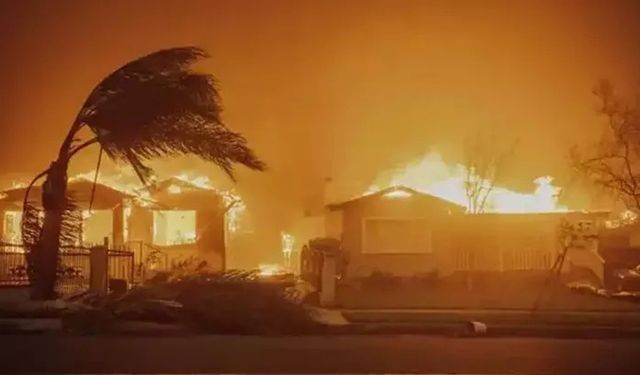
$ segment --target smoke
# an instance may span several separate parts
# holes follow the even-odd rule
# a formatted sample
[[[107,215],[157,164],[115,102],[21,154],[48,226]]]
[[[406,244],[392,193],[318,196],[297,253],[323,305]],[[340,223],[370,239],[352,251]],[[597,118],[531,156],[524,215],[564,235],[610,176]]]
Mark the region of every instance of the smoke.
[[[309,2],[263,1],[255,2],[157,1],[152,12],[144,2],[112,1],[107,4],[79,1],[43,7],[25,2],[2,2],[0,10],[0,45],[6,53],[0,64],[2,75],[0,90],[3,114],[0,118],[0,173],[18,172],[30,176],[48,166],[85,96],[106,75],[129,60],[164,47],[199,44],[214,55],[201,68],[217,75],[225,109],[224,118],[231,128],[242,133],[270,169],[264,174],[238,170],[236,187],[246,201],[261,238],[252,247],[257,257],[275,256],[280,249],[279,234],[292,228],[301,217],[328,202],[346,199],[364,191],[382,171],[407,165],[435,145],[447,163],[459,163],[459,145],[466,134],[494,126],[521,138],[506,187],[527,190],[535,176],[553,175],[558,185],[565,186],[561,170],[567,148],[600,128],[591,97],[591,85],[602,76],[617,82],[637,81],[640,38],[637,3],[585,3],[578,7],[555,2],[486,4],[413,1],[351,1]],[[233,184],[213,166],[190,160],[175,160],[158,169],[160,176],[191,170],[210,175],[213,183],[229,186]],[[76,172],[88,172],[95,167],[96,154],[88,151],[73,163]]]

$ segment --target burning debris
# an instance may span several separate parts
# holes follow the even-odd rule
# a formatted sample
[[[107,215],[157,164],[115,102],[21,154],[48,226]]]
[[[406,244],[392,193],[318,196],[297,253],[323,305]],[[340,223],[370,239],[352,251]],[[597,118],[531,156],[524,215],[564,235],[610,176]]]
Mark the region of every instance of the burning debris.
[[[287,272],[281,265],[277,264],[260,264],[258,267],[258,274],[261,276],[267,277],[286,274]]]

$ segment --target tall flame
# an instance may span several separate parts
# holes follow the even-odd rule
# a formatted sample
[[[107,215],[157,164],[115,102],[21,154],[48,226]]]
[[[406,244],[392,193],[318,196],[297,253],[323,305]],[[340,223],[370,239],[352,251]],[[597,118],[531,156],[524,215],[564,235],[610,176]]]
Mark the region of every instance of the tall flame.
[[[451,166],[446,164],[438,152],[430,152],[420,159],[402,168],[381,175],[376,179],[375,183],[368,188],[365,194],[370,194],[390,186],[405,186],[421,192],[433,195],[468,208],[471,207],[465,189],[467,170],[463,165],[458,164]],[[518,213],[554,212],[568,211],[566,207],[558,205],[557,198],[562,188],[552,185],[553,178],[549,176],[543,176],[532,180],[536,187],[532,193],[525,193],[513,191],[503,187],[494,186],[486,198],[485,212]],[[484,186],[491,186],[490,182],[477,177]]]
[[[230,233],[236,233],[239,229],[240,216],[246,211],[246,204],[238,194],[233,190],[220,190],[213,186],[209,177],[193,172],[182,172],[171,177],[173,177],[202,189],[213,190],[221,196],[226,210],[226,225]],[[139,204],[144,205],[146,201],[151,201],[150,193],[139,181],[137,177],[133,172],[123,168],[118,168],[117,172],[108,174],[100,173],[98,177],[98,182],[111,187],[115,189],[129,194],[137,198]],[[75,175],[71,179],[84,179],[93,181],[95,177],[95,170]],[[168,192],[172,194],[180,194],[184,192],[180,186],[171,184],[168,188]]]

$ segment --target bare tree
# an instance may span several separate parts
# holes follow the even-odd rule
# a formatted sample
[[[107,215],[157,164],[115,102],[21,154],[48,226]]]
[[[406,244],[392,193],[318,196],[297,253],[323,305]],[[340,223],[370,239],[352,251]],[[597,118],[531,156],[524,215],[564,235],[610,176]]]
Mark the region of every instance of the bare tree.
[[[594,93],[599,98],[600,106],[598,112],[606,118],[605,130],[597,144],[589,148],[589,153],[583,154],[575,145],[571,151],[571,164],[581,174],[598,186],[602,187],[616,194],[625,204],[629,209],[640,210],[640,107],[637,100],[633,103],[626,102],[617,97],[611,84],[604,79],[597,84]]]
[[[481,133],[477,133],[467,138],[464,145],[464,153],[465,179],[464,184],[465,192],[468,203],[468,213],[474,214],[481,213],[485,211],[488,199],[494,189],[496,181],[503,172],[508,156],[513,153],[515,142],[506,148],[497,146],[494,137],[487,136]]]

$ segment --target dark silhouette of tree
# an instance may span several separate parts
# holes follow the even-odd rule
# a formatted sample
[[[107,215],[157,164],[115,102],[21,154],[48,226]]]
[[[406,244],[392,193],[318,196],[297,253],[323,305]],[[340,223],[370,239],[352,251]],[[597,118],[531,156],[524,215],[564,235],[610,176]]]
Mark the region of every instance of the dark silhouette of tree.
[[[600,103],[598,112],[606,118],[606,124],[605,129],[599,142],[591,147],[587,153],[582,153],[575,145],[571,150],[571,164],[582,175],[598,186],[614,193],[631,209],[640,210],[640,107],[637,100],[632,104],[617,97],[610,82],[603,80],[596,85],[594,92]]]
[[[32,298],[50,299],[55,297],[56,272],[60,248],[75,243],[78,232],[75,228],[80,219],[74,212],[73,198],[67,194],[67,168],[72,157],[88,146],[98,144],[112,160],[129,163],[146,186],[154,171],[144,163],[151,159],[193,154],[220,167],[233,179],[234,164],[242,164],[253,170],[265,170],[265,164],[256,157],[243,136],[228,129],[221,119],[221,101],[214,77],[209,74],[197,72],[192,69],[194,63],[209,56],[204,50],[194,47],[185,47],[162,50],[128,63],[104,79],[90,94],[81,108],[60,148],[57,157],[46,170],[36,176],[29,186],[24,199],[23,236],[32,278]],[[42,194],[43,211],[39,211],[29,199],[30,188],[41,178],[45,178]],[[92,137],[81,140],[80,131],[86,128],[91,130]]]
[[[468,201],[468,213],[475,214],[482,213],[485,211],[488,198],[491,194],[495,186],[496,181],[504,171],[508,157],[512,155],[515,146],[515,142],[506,147],[497,144],[495,138],[481,133],[478,133],[467,138],[464,144],[464,156],[465,176],[464,185],[466,197]]]

